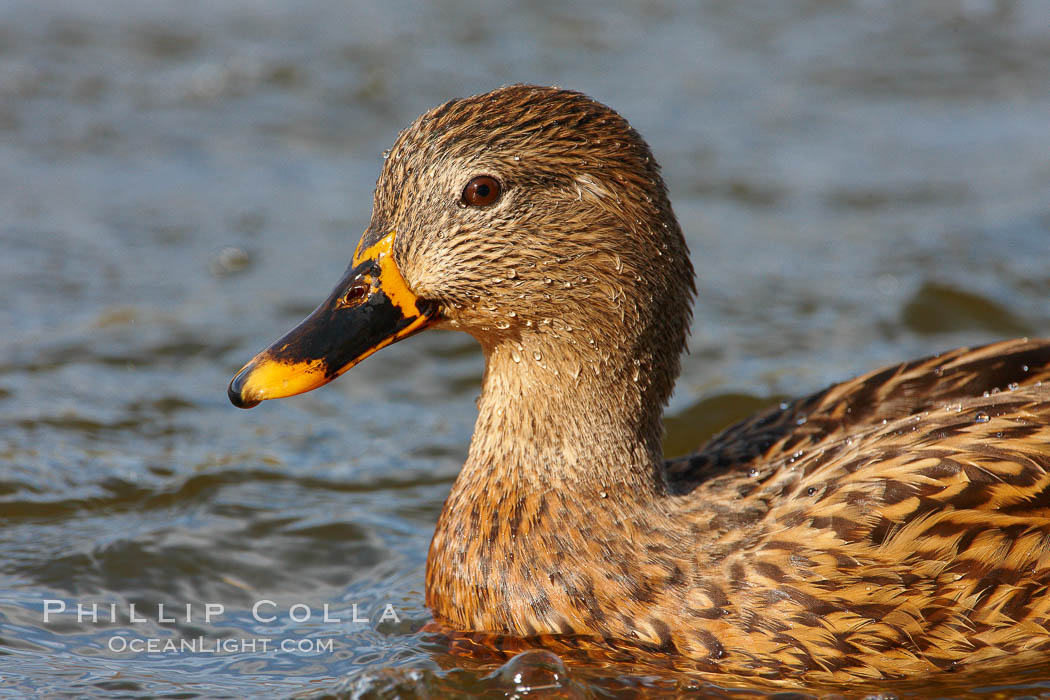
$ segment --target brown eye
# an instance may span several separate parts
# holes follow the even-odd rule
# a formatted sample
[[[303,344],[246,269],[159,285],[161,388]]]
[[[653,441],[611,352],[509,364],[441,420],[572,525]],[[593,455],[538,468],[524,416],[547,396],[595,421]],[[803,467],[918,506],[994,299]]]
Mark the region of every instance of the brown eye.
[[[478,207],[491,205],[498,199],[502,191],[500,183],[494,178],[490,176],[479,176],[472,179],[466,186],[463,192],[462,199],[464,204]]]

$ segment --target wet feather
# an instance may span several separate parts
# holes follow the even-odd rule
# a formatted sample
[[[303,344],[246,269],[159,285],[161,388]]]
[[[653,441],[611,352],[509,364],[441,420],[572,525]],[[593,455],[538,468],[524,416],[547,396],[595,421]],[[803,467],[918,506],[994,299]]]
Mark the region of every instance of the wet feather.
[[[842,680],[915,675],[980,663],[1007,663],[1016,655],[1050,646],[1050,341],[1021,339],[951,352],[875,371],[765,412],[720,432],[690,456],[663,462],[661,415],[679,371],[695,291],[689,254],[654,159],[643,139],[614,111],[576,92],[515,85],[485,95],[452,101],[424,115],[399,136],[377,185],[370,237],[396,230],[394,257],[413,293],[442,307],[441,326],[474,334],[485,352],[486,368],[471,452],[441,515],[428,557],[426,601],[438,620],[453,628],[522,636],[585,635],[613,645],[622,640],[729,672]],[[494,176],[506,191],[491,208],[463,208],[455,194],[476,175]]]

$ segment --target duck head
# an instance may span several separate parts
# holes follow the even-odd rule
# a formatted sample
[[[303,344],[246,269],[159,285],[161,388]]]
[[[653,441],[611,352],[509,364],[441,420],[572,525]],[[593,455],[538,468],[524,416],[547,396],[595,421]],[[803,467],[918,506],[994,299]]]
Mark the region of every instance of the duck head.
[[[249,362],[229,384],[229,397],[236,406],[248,408],[263,400],[299,394],[326,383],[377,350],[430,326],[466,331],[479,340],[490,363],[500,354],[559,377],[597,376],[641,385],[638,402],[663,407],[676,377],[688,327],[693,286],[688,252],[650,148],[616,112],[578,93],[559,89],[518,85],[447,103],[421,116],[399,136],[387,157],[375,191],[372,218],[341,281],[308,318]]]

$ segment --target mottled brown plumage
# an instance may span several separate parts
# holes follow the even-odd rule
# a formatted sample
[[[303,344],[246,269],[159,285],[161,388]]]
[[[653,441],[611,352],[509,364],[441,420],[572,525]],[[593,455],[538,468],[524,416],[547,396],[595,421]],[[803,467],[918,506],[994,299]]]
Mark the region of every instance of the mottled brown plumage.
[[[626,641],[726,671],[832,680],[902,676],[1003,659],[1050,646],[1050,388],[1050,341],[1016,340],[899,365],[839,384],[726,429],[690,457],[663,463],[661,414],[672,389],[687,334],[694,283],[688,252],[649,147],[617,113],[577,93],[547,88],[515,86],[443,105],[422,116],[397,138],[378,182],[366,245],[394,230],[393,257],[412,293],[440,309],[435,324],[471,333],[484,349],[486,368],[470,454],[441,514],[428,559],[425,599],[438,621],[451,627],[523,636],[567,634]],[[478,174],[495,177],[505,190],[491,207],[465,207],[459,193]]]

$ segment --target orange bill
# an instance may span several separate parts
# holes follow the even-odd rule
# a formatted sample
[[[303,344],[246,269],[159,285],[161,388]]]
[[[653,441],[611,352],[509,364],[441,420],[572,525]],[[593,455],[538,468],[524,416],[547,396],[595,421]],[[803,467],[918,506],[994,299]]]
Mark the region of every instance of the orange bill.
[[[280,398],[306,392],[327,383],[376,351],[425,328],[436,314],[436,305],[420,300],[411,292],[390,255],[395,233],[391,232],[371,245],[363,239],[347,272],[327,299],[296,327],[259,354],[240,370],[229,385],[228,394],[232,404],[242,408],[250,408],[267,399]]]

